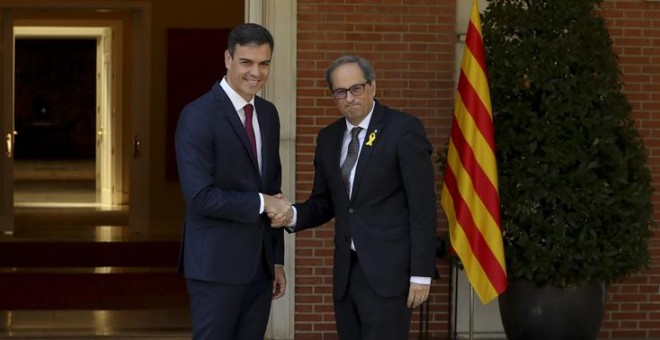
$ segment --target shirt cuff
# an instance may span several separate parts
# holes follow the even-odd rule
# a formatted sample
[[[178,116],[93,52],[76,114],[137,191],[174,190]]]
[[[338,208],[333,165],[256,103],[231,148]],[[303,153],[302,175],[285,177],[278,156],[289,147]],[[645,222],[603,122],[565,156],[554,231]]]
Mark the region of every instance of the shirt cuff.
[[[263,214],[264,212],[265,207],[264,198],[262,193],[259,193],[260,203],[259,215]]]
[[[431,284],[432,278],[430,277],[410,276],[410,282],[412,283],[429,285]]]
[[[295,206],[292,206],[292,215],[293,213],[292,219],[288,225],[284,226],[284,229],[289,233],[295,233],[295,228],[297,221],[297,210]]]
[[[297,222],[297,211],[296,207],[292,205],[291,207],[292,209],[293,214],[292,219],[288,225],[286,226],[291,227],[295,227],[295,226]]]

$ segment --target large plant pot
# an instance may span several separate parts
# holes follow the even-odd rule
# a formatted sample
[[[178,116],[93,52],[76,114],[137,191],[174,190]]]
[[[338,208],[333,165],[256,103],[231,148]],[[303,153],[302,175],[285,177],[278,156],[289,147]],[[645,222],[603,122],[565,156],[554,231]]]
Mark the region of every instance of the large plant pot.
[[[509,340],[543,340],[596,339],[603,316],[603,312],[606,289],[602,283],[592,283],[588,285],[563,289],[552,286],[537,287],[534,283],[526,281],[510,281],[506,292],[499,297],[500,313],[506,335]]]

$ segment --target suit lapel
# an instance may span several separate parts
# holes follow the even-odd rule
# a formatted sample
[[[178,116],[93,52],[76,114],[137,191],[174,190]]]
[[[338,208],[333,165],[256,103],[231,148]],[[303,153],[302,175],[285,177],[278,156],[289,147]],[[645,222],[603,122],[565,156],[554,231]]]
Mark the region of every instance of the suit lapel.
[[[336,170],[331,172],[333,176],[335,184],[331,187],[337,188],[341,188],[341,191],[344,192],[344,196],[348,201],[348,195],[345,191],[343,181],[341,174],[341,155],[343,143],[344,135],[346,130],[346,126],[345,119],[342,118],[335,123],[331,134],[332,138],[328,146],[328,154],[333,156],[334,161],[333,163]]]
[[[268,143],[273,140],[272,131],[272,120],[267,118],[270,114],[261,104],[260,106],[260,101],[255,96],[255,105],[260,132],[261,138],[261,148],[262,152],[261,161],[261,171],[268,169],[268,164],[271,160],[267,157],[271,154],[266,150],[269,146]],[[262,182],[266,177],[262,172]],[[257,163],[257,169],[258,167],[258,161]]]
[[[252,155],[250,143],[244,126],[240,119],[236,110],[226,94],[218,82],[213,88],[214,93],[220,104],[221,112],[225,117],[234,131],[244,148],[244,151],[249,155],[256,170],[259,174],[259,167],[255,155]]]
[[[358,160],[353,183],[351,201],[353,201],[357,196],[359,192],[359,188],[363,178],[367,175],[368,166],[374,152],[378,151],[378,140],[383,135],[383,123],[384,115],[382,111],[382,107],[376,102],[373,114],[363,142],[361,146],[361,149]]]

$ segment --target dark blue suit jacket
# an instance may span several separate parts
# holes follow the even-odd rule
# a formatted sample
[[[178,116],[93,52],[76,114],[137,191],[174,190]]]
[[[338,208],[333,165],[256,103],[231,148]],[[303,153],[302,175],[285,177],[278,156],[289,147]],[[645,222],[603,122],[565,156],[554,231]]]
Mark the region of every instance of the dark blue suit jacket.
[[[434,277],[435,271],[435,255],[437,203],[435,190],[433,165],[430,156],[431,148],[421,121],[414,116],[383,106],[376,102],[374,110],[359,157],[350,201],[343,185],[340,169],[341,148],[346,125],[344,117],[319,131],[314,162],[315,167],[314,184],[310,198],[302,204],[296,204],[297,214],[296,231],[317,226],[335,218],[335,244],[333,277],[335,298],[342,299],[346,290],[350,268],[350,239],[354,239],[359,260],[367,279],[378,294],[385,297],[407,294],[410,276]],[[376,138],[367,146],[372,132]]]
[[[179,268],[187,278],[229,284],[245,284],[254,276],[264,249],[272,275],[275,263],[282,264],[284,256],[283,234],[281,230],[271,228],[267,217],[259,214],[259,192],[273,195],[281,192],[281,165],[279,155],[280,127],[278,113],[273,104],[259,97],[255,97],[255,107],[261,132],[262,148],[262,173],[259,172],[256,156],[252,154],[247,135],[236,111],[220,84],[216,82],[210,91],[190,103],[182,111],[176,128],[175,143],[178,169],[182,191],[186,206],[186,212]]]

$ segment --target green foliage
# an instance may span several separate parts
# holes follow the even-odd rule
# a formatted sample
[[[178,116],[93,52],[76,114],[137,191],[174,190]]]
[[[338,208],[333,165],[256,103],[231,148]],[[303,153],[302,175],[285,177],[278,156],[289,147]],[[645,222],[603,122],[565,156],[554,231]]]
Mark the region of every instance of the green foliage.
[[[652,234],[652,185],[643,144],[630,115],[631,107],[622,91],[618,62],[604,21],[598,14],[600,0],[491,0],[483,16],[483,33],[494,117],[503,231],[509,279],[528,279],[540,285],[550,284],[563,287],[598,279],[608,284],[638,271],[650,263],[648,241]]]

